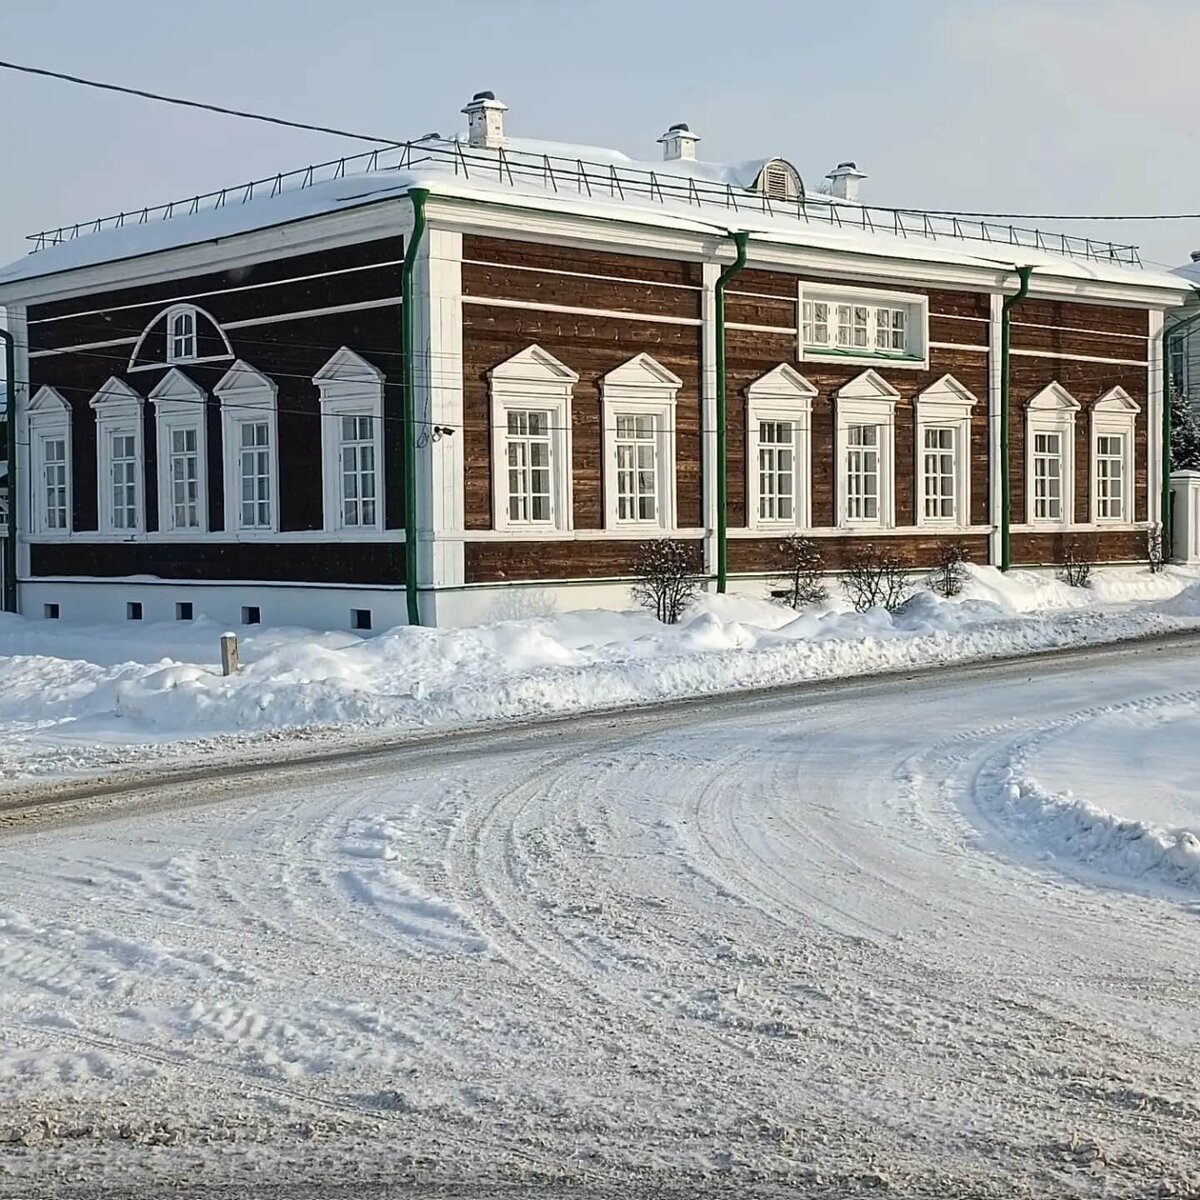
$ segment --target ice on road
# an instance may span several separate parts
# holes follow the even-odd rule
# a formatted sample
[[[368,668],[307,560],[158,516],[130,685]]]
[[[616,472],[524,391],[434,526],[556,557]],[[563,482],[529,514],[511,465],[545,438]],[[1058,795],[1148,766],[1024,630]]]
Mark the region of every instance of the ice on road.
[[[241,1189],[297,1183],[350,1195],[401,1183],[619,1188],[628,1197],[658,1188],[823,1196],[888,1187],[895,1196],[1195,1196],[1200,1162],[1200,882],[1065,833],[1058,805],[1176,834],[1200,828],[1196,777],[1200,649],[1176,646],[896,680],[831,685],[806,697],[740,697],[696,711],[596,718],[552,730],[476,736],[226,800],[6,836],[0,850],[0,1194],[14,1196],[160,1195],[167,1180]],[[1050,809],[1021,803],[1039,788]]]

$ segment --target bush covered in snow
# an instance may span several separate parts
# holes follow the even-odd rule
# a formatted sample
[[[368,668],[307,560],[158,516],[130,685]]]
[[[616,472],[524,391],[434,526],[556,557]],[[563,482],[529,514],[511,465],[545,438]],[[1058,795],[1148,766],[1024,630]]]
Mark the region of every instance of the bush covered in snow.
[[[666,538],[642,543],[638,546],[633,568],[636,581],[631,589],[635,602],[654,612],[658,620],[666,624],[675,624],[698,593],[700,581],[698,566],[693,548],[684,543]]]
[[[867,544],[850,558],[841,578],[842,585],[853,607],[860,613],[875,607],[882,607],[889,612],[896,612],[912,594],[913,588],[902,560],[893,552]]]
[[[791,534],[779,543],[779,553],[784,573],[780,590],[784,593],[781,597],[792,609],[800,609],[824,602],[828,597],[828,590],[824,578],[824,560],[820,549],[813,539],[797,534]]]

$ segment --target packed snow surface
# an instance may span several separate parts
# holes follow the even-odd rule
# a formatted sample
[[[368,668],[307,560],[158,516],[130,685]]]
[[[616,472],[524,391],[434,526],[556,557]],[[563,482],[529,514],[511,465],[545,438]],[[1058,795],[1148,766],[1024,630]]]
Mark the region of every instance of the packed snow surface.
[[[705,596],[679,625],[667,628],[642,611],[565,613],[452,630],[401,627],[368,639],[344,632],[254,628],[242,631],[242,672],[230,678],[219,674],[219,639],[225,628],[207,620],[146,626],[85,626],[0,616],[0,778],[86,772],[151,757],[210,754],[214,743],[279,730],[417,731],[617,708],[735,690],[1023,653],[1200,626],[1200,590],[1195,573],[1126,570],[1100,573],[1090,589],[1072,589],[1047,576],[975,568],[964,594],[949,602],[922,590],[901,611],[854,613],[840,598],[805,613],[752,597]]]
[[[849,1196],[1016,1198],[1195,1196],[1200,1188],[1200,921],[1187,848],[1164,837],[1200,811],[1196,773],[1151,765],[1174,753],[1195,765],[1200,722],[1200,646],[1193,640],[896,679],[834,682],[812,695],[731,696],[698,710],[649,710],[536,729],[481,732],[345,766],[299,767],[216,798],[194,782],[155,793],[148,808],[94,823],[6,829],[0,859],[0,1195],[27,1199],[184,1194],[329,1197],[402,1195]],[[1142,834],[1129,832],[1150,789],[1158,796]],[[734,636],[705,619],[703,641]],[[530,633],[524,655],[548,654]]]

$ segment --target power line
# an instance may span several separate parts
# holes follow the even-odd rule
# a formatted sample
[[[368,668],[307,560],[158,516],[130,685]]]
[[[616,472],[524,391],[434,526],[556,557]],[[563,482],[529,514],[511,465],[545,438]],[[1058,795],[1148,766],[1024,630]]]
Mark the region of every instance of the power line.
[[[305,123],[258,113],[233,109],[214,104],[160,94],[146,90],[85,78],[57,71],[0,60],[0,68],[67,82],[86,87],[133,96],[162,103],[226,115],[294,129],[327,134],[388,146],[403,145],[395,139],[376,137],[336,128]]]

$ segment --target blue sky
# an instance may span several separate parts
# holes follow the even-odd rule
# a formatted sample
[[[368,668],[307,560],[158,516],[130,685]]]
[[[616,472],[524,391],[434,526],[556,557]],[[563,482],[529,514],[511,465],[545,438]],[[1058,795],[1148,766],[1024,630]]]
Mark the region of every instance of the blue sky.
[[[511,134],[612,145],[633,154],[657,157],[656,137],[673,121],[685,120],[702,136],[701,157],[732,160],[779,152],[795,162],[811,188],[839,159],[854,158],[868,174],[863,199],[884,204],[1041,212],[1200,210],[1200,5],[1181,0],[1150,3],[1054,0],[811,4],[803,0],[602,0],[506,0],[419,4],[398,0],[210,0],[189,5],[142,0],[5,0],[0,10],[0,57],[399,139],[460,128],[459,109],[475,90],[491,87],[508,105]],[[27,232],[229,185],[356,149],[336,138],[292,132],[0,72],[7,160],[0,197],[0,260],[18,256]],[[1089,228],[1098,237],[1142,242],[1149,259],[1175,265],[1200,245],[1200,222]]]

